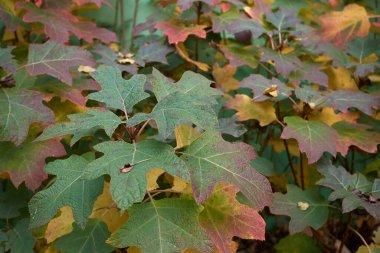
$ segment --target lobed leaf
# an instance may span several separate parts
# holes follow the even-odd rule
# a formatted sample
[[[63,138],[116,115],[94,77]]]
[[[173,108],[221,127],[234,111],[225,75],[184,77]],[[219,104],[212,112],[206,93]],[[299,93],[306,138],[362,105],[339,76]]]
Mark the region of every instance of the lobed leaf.
[[[152,140],[146,140],[141,142],[130,144],[130,143],[114,141],[101,143],[95,146],[95,150],[103,153],[105,155],[89,163],[85,171],[85,179],[92,179],[97,178],[107,173],[111,176],[110,187],[111,194],[113,199],[119,208],[123,211],[130,207],[133,203],[142,201],[145,195],[147,184],[147,172],[154,168],[162,168],[172,175],[187,179],[188,176],[183,163],[175,154],[173,148],[166,144]],[[127,168],[124,173],[123,168]]]
[[[303,190],[294,185],[287,185],[287,194],[277,193],[274,194],[273,205],[269,207],[273,214],[290,216],[289,230],[291,234],[302,232],[305,228],[309,226],[315,229],[318,229],[324,225],[328,218],[328,203],[319,193],[315,188],[311,188]]]
[[[203,230],[199,225],[198,220],[198,208],[192,200],[172,198],[155,201],[157,200],[152,200],[148,203],[134,205],[128,210],[130,217],[128,221],[122,227],[112,234],[108,241],[112,245],[116,247],[122,248],[130,246],[137,246],[145,253],[154,253],[158,252],[167,253],[181,253],[185,249],[190,248],[195,249],[203,253],[211,253],[213,248],[212,244]]]
[[[68,85],[72,85],[72,77],[69,70],[70,67],[82,65],[87,66],[94,66],[94,62],[88,52],[76,46],[65,46],[56,42],[50,40],[42,44],[31,44],[29,47],[28,64],[26,65],[26,69],[31,76],[34,76],[43,74],[47,74],[57,78]]]
[[[236,186],[252,203],[254,207],[260,210],[271,203],[271,188],[268,180],[254,169],[249,162],[254,159],[256,155],[253,149],[250,145],[243,143],[231,143],[224,141],[220,134],[214,131],[206,131],[183,152],[181,157],[185,162],[189,171],[195,199],[198,204],[205,202],[210,197],[214,187],[217,182],[223,181]]]
[[[48,173],[57,176],[55,181],[50,187],[35,194],[29,204],[29,210],[31,217],[30,227],[33,228],[43,225],[53,218],[59,208],[67,205],[71,207],[73,212],[74,218],[77,224],[83,229],[86,225],[88,216],[91,214],[92,206],[96,199],[101,193],[103,188],[103,179],[98,179],[89,181],[81,178],[89,162],[85,158],[75,155],[71,155],[70,157],[64,160],[57,160],[48,164],[44,170]]]

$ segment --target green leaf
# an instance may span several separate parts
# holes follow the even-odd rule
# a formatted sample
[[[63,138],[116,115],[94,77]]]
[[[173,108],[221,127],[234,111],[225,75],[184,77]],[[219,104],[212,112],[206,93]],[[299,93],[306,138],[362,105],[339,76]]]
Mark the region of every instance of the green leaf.
[[[271,203],[272,191],[268,180],[251,167],[250,163],[256,156],[252,146],[244,143],[231,143],[224,141],[219,133],[211,131],[206,131],[188,147],[181,157],[186,163],[189,170],[191,180],[193,187],[194,196],[198,204],[202,203],[211,196],[211,193],[216,183],[222,181],[227,182],[238,187],[245,196],[251,201],[255,208],[260,210]]]
[[[337,199],[343,199],[342,203],[343,213],[349,212],[359,207],[362,207],[367,210],[370,214],[376,218],[380,218],[380,201],[378,200],[373,203],[368,199],[372,196],[376,198],[380,190],[378,180],[373,184],[366,179],[364,175],[357,173],[352,175],[347,172],[346,169],[340,166],[336,167],[332,165],[331,161],[324,159],[317,163],[317,169],[325,178],[317,182],[317,184],[330,188],[334,191],[329,195],[329,200],[333,201]],[[373,190],[374,195],[371,194]]]
[[[218,184],[215,189],[212,195],[203,205],[203,209],[199,216],[199,221],[201,225],[206,231],[218,248],[220,252],[227,253],[231,252],[231,243],[233,236],[235,236],[246,239],[265,240],[265,222],[256,210],[238,202],[235,197],[238,190],[236,187],[224,184]]]
[[[159,132],[163,138],[168,138],[173,132],[175,127],[186,122],[191,122],[203,129],[214,129],[218,127],[218,122],[216,114],[213,109],[211,103],[205,102],[203,98],[198,98],[178,91],[168,95],[162,100],[156,104],[151,113],[147,114],[137,114],[126,122],[129,126],[133,126],[149,119],[155,120]]]
[[[87,221],[87,217],[92,213],[92,206],[96,199],[101,193],[103,188],[103,180],[99,179],[88,181],[82,179],[83,172],[89,162],[85,158],[75,155],[73,155],[64,160],[57,160],[48,164],[44,170],[48,173],[57,176],[55,181],[50,187],[45,190],[41,191],[34,195],[29,204],[29,209],[31,216],[31,222],[30,227],[34,228],[46,224],[55,215],[58,209],[68,204],[72,209],[75,221],[80,227],[84,228]]]
[[[33,248],[36,241],[36,240],[33,236],[31,231],[28,230],[29,221],[28,219],[24,219],[17,222],[16,225],[7,232],[8,236],[8,240],[7,245],[12,253],[32,253],[34,252]]]
[[[12,53],[11,53],[14,48],[13,45],[12,47],[0,48],[0,57],[1,61],[0,63],[0,67],[3,68],[8,71],[14,73],[16,70],[16,68],[13,61],[13,57]]]
[[[191,248],[195,249],[203,253],[212,253],[212,243],[208,240],[206,235],[198,223],[198,208],[192,200],[173,198],[156,201],[152,200],[150,203],[133,205],[128,211],[129,215],[128,221],[114,233],[110,237],[107,242],[116,247],[122,248],[130,246],[137,246],[145,253],[181,253],[184,249]]]
[[[42,102],[44,95],[39,92],[27,90],[21,90],[14,88],[9,88],[5,89],[0,89],[0,141],[11,141],[17,145],[20,145],[25,139],[28,133],[29,127],[33,122],[41,122],[48,123],[53,121],[54,115],[48,108],[44,106]]]
[[[309,163],[313,163],[317,161],[322,156],[324,152],[328,152],[335,156],[336,154],[336,144],[338,140],[338,135],[334,129],[327,125],[321,122],[317,121],[305,120],[297,116],[289,116],[284,118],[284,120],[287,125],[284,129],[281,135],[281,139],[289,139],[293,138],[296,139],[299,145],[299,149],[307,155]]]
[[[54,247],[62,253],[87,253],[92,252],[107,253],[113,251],[113,247],[105,243],[110,234],[105,223],[100,220],[91,219],[87,224],[84,230],[75,224],[74,224],[72,232],[58,239]]]
[[[9,185],[10,187],[4,191],[0,192],[0,203],[3,203],[0,207],[0,219],[4,219],[8,220],[12,218],[18,217],[21,214],[20,209],[27,207],[28,200],[29,200],[31,196],[31,192],[27,191],[25,187],[20,187],[17,189],[10,184]]]
[[[152,76],[153,74],[152,88],[158,102],[162,100],[167,96],[177,91],[192,97],[207,101],[211,99],[215,100],[217,95],[218,97],[222,93],[218,90],[210,87],[212,82],[203,76],[199,74],[195,73],[191,71],[186,71],[182,76],[180,80],[176,83],[175,83],[155,69],[153,69]]]
[[[72,77],[69,70],[70,67],[82,65],[89,66],[95,66],[90,53],[79,47],[75,46],[66,46],[57,42],[49,40],[43,44],[31,44],[29,47],[28,64],[26,65],[26,69],[31,76],[46,74],[57,78],[68,85],[72,85]]]
[[[131,110],[134,105],[146,98],[149,97],[149,93],[144,92],[144,85],[146,81],[145,75],[133,75],[131,79],[126,80],[122,77],[122,73],[119,69],[115,67],[106,66],[102,66],[97,69],[97,71],[90,74],[101,86],[103,90],[93,93],[87,96],[90,99],[105,103],[108,108],[116,109],[120,109],[126,114]]]
[[[269,208],[273,214],[280,215],[286,215],[291,217],[289,225],[289,230],[291,234],[303,231],[303,229],[309,226],[313,227],[315,229],[321,228],[327,220],[328,216],[328,203],[319,193],[316,189],[310,188],[303,191],[295,185],[288,185],[286,194],[279,193],[275,193],[274,196],[273,205]]]
[[[278,244],[275,245],[276,252],[281,253],[302,253],[306,252],[311,253],[318,253],[322,252],[320,248],[314,240],[308,236],[302,233],[296,233],[298,234],[291,235],[281,239]]]
[[[86,136],[92,136],[96,131],[100,129],[104,129],[107,134],[110,138],[115,130],[122,122],[118,116],[110,111],[90,110],[84,113],[67,115],[71,122],[66,122],[53,125],[45,129],[41,135],[36,140],[45,140],[53,138],[58,136],[69,135],[74,135],[71,141],[71,145],[73,145],[83,137]]]
[[[142,201],[145,195],[147,183],[146,173],[153,168],[160,168],[165,170],[172,175],[187,179],[188,177],[183,161],[176,156],[172,147],[166,144],[153,140],[147,140],[140,142],[131,144],[126,142],[113,141],[100,143],[93,148],[105,155],[88,164],[85,173],[85,178],[90,179],[96,178],[104,174],[108,174],[111,176],[110,189],[112,197],[120,209],[123,211],[132,205],[133,203]]]

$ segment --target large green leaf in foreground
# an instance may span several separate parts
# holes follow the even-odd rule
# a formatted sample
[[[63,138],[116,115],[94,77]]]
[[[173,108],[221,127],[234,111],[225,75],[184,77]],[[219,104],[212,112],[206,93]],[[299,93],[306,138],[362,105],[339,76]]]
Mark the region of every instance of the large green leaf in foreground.
[[[122,110],[126,114],[131,110],[133,106],[142,100],[148,97],[150,95],[144,91],[144,85],[146,81],[145,75],[139,75],[141,74],[133,75],[132,79],[126,80],[122,78],[122,73],[119,69],[115,67],[105,66],[100,66],[95,73],[90,74],[101,86],[102,90],[91,94],[87,96],[90,99],[105,103],[108,108],[117,109]]]
[[[254,207],[260,210],[271,203],[272,191],[268,180],[251,166],[250,163],[256,156],[252,146],[244,143],[232,143],[224,141],[219,132],[207,131],[191,144],[181,156],[185,161],[189,170],[195,198],[198,204],[202,203],[211,196],[211,193],[216,183],[222,181],[235,185],[252,203]]]
[[[103,180],[99,179],[88,181],[82,179],[82,174],[88,163],[88,161],[84,158],[76,155],[72,155],[68,159],[62,160],[57,160],[48,164],[44,170],[48,173],[57,176],[56,180],[50,187],[45,190],[41,191],[34,195],[29,204],[29,209],[31,217],[31,227],[37,227],[46,224],[56,213],[58,209],[66,205],[71,206],[75,220],[80,227],[84,228],[86,224],[88,216],[91,214],[92,206],[96,199],[101,193],[103,188]]]
[[[124,210],[131,206],[134,202],[142,201],[146,191],[146,173],[153,168],[160,168],[165,170],[172,175],[187,179],[188,177],[183,161],[176,156],[172,147],[166,144],[153,140],[148,140],[132,144],[125,142],[113,141],[100,143],[94,147],[94,149],[105,154],[101,157],[88,164],[85,174],[85,178],[90,179],[96,178],[104,174],[108,174],[111,176],[110,189],[112,197],[120,209]]]
[[[153,200],[145,204],[138,204],[133,206],[128,210],[129,218],[127,222],[112,235],[108,242],[112,245],[116,247],[122,248],[130,246],[137,246],[145,253],[181,253],[184,249],[191,248],[195,249],[203,253],[212,253],[212,244],[203,230],[198,223],[198,213],[196,204],[192,200],[172,198],[157,201]]]
[[[98,129],[104,129],[107,135],[111,137],[113,133],[118,126],[122,122],[118,116],[110,111],[90,110],[84,113],[67,115],[71,122],[66,122],[53,125],[45,129],[43,133],[36,140],[45,140],[59,136],[68,135],[72,133],[73,137],[71,141],[71,145],[75,144],[78,140],[85,136],[90,136],[94,134]]]

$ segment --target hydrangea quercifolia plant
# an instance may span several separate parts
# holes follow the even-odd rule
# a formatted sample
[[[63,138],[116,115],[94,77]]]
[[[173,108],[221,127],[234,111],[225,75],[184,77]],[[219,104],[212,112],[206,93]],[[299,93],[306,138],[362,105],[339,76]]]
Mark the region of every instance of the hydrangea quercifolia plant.
[[[380,250],[379,230],[380,208],[380,157],[377,153],[380,142],[379,83],[379,0],[347,1],[222,0],[159,0],[155,1],[93,0],[5,0],[0,2],[0,177],[0,252],[69,252],[220,253],[245,252],[249,246],[255,252],[375,252]],[[107,25],[96,24],[97,13],[115,11]],[[160,9],[140,24],[137,17],[150,8]],[[126,6],[133,6],[133,16],[127,17]]]

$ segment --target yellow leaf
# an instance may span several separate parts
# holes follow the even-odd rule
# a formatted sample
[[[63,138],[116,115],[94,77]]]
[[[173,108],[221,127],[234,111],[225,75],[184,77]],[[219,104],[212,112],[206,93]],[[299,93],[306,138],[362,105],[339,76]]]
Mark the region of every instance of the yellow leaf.
[[[158,177],[164,173],[166,172],[162,169],[158,168],[154,168],[149,171],[148,170],[147,177],[147,190],[150,191],[154,190],[155,189],[159,188],[159,186],[157,183],[157,181]]]
[[[280,153],[283,151],[285,151],[285,147],[284,142],[282,139],[277,138],[273,138],[269,140],[268,144],[273,146],[273,148],[276,153]],[[286,140],[286,141],[288,145],[289,151],[292,156],[299,156],[299,150],[297,141],[293,139],[288,139],[290,140]]]
[[[190,58],[188,53],[183,43],[176,43],[175,46],[177,50],[177,51],[182,58],[188,62],[193,64],[197,66],[200,70],[202,70],[206,72],[208,71],[209,67],[207,64],[197,61],[195,61]]]
[[[332,67],[327,67],[326,72],[328,76],[328,87],[333,90],[358,90],[357,84],[352,76],[350,71],[345,68],[341,67],[336,68]]]
[[[361,115],[357,112],[349,111],[346,113],[335,113],[334,109],[330,107],[324,107],[320,112],[316,112],[313,114],[309,115],[309,119],[312,120],[324,122],[326,124],[331,126],[332,125],[337,122],[342,121],[346,121],[354,123],[360,116]]]
[[[176,177],[174,177],[173,180],[172,186],[173,185],[171,189],[176,192],[182,192],[189,186],[189,182],[186,181],[180,178]]]
[[[116,206],[112,199],[109,189],[109,183],[105,181],[103,192],[97,199],[94,204],[92,213],[90,218],[98,218],[102,220],[107,225],[109,232],[113,232],[127,221],[128,217],[127,213],[121,214],[116,207]]]
[[[176,126],[174,131],[177,143],[176,148],[177,149],[190,145],[193,141],[201,135],[201,133],[196,130],[192,127],[187,124],[181,124],[183,125]]]
[[[368,14],[365,8],[357,4],[349,4],[341,11],[333,11],[325,14],[320,17],[319,20],[321,27],[321,40],[333,42],[335,45],[340,46],[344,45],[356,37],[362,37],[366,36],[369,32],[371,25]]]
[[[213,70],[212,74],[215,80],[216,86],[222,88],[225,92],[229,92],[229,91],[238,89],[239,88],[238,84],[238,80],[233,77],[236,72],[237,68],[230,65],[227,65],[223,67],[219,67],[219,65],[218,64],[214,64]]]
[[[71,232],[73,228],[72,229],[72,224],[74,220],[71,208],[69,206],[65,206],[61,208],[60,209],[60,215],[57,217],[52,219],[48,224],[47,228],[45,232],[45,239],[47,240],[47,244],[52,242],[58,238]]]
[[[53,244],[50,245],[42,250],[43,253],[59,253],[59,251],[55,249]]]
[[[237,94],[234,98],[229,99],[226,105],[227,108],[236,110],[237,112],[238,121],[243,121],[251,119],[254,119],[259,121],[260,126],[264,126],[268,125],[273,122],[276,121],[276,117],[275,110],[273,103],[269,101],[258,102],[254,102],[249,96],[241,94]]]
[[[142,253],[140,249],[138,247],[132,246],[127,249],[127,253]]]

